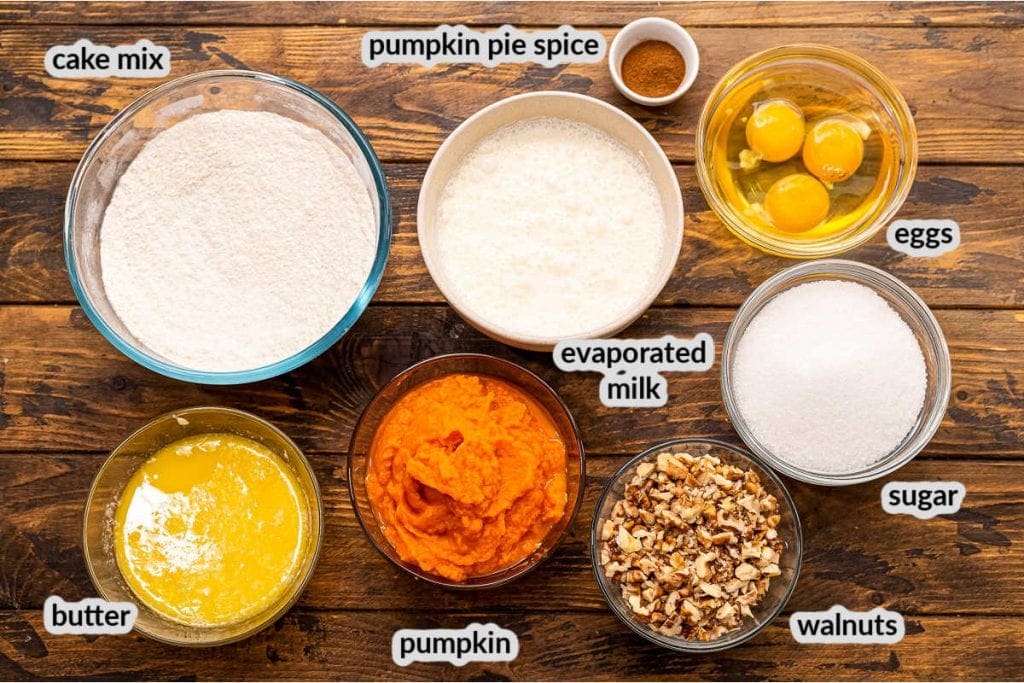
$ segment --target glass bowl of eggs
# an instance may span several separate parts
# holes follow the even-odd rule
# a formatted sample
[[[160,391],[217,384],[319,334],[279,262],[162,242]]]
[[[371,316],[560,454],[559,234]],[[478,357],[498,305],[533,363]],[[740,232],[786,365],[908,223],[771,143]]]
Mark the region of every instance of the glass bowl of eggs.
[[[796,45],[765,50],[735,65],[713,89],[700,116],[697,133],[696,165],[699,182],[709,205],[730,230],[747,243],[769,253],[794,258],[817,258],[840,254],[867,241],[893,217],[908,196],[917,166],[917,135],[909,107],[893,83],[868,62],[845,51],[821,45]]]

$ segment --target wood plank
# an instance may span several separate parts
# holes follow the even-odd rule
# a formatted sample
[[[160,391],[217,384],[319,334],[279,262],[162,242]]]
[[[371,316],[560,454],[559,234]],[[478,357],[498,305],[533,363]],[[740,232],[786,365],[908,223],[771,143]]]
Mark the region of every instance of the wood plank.
[[[516,93],[548,89],[583,92],[621,106],[650,129],[674,161],[693,160],[694,130],[700,107],[714,83],[737,61],[769,46],[822,41],[821,28],[696,28],[693,33],[702,50],[701,73],[693,90],[672,107],[648,110],[628,102],[615,91],[604,63],[547,69],[532,65],[506,65],[491,69],[471,65],[431,69],[402,65],[368,69],[361,66],[359,44],[363,30],[345,27],[230,27],[181,30],[175,27],[128,28],[65,26],[40,27],[18,26],[0,32],[0,159],[76,160],[90,139],[116,112],[153,85],[153,81],[115,79],[78,81],[53,79],[45,74],[42,58],[48,46],[71,43],[84,36],[102,44],[120,44],[146,37],[171,49],[174,76],[214,68],[249,68],[272,71],[306,82],[335,100],[355,118],[384,160],[428,160],[446,135],[460,122],[486,104]],[[930,163],[1021,163],[1018,141],[1024,132],[1020,63],[1024,58],[1024,28],[1014,24],[984,28],[863,28],[830,32],[828,42],[869,58],[899,86],[915,112],[921,160]]]
[[[962,226],[962,245],[955,251],[934,259],[914,259],[889,249],[883,233],[847,256],[884,268],[910,285],[933,307],[1024,307],[1024,235],[1017,220],[1024,210],[1018,175],[1002,167],[959,166],[955,167],[923,167],[899,218],[953,218]],[[66,275],[61,237],[64,200],[75,165],[71,163],[0,162],[0,269],[0,303],[76,303]],[[683,193],[686,212],[683,247],[675,272],[657,301],[657,305],[738,306],[759,282],[796,262],[763,254],[735,238],[707,207],[692,166],[678,165],[676,171]],[[374,301],[381,303],[445,303],[423,264],[416,236],[416,204],[425,164],[389,164],[385,167],[396,217],[390,263]]]
[[[417,306],[371,307],[338,346],[306,366],[277,379],[239,387],[206,387],[165,379],[127,360],[103,339],[77,307],[0,306],[0,451],[107,451],[145,421],[162,412],[193,405],[225,405],[254,410],[281,426],[307,451],[344,452],[355,421],[371,395],[389,379],[414,362],[445,352],[486,352],[520,362],[551,382],[575,415],[589,453],[635,453],[658,441],[683,436],[721,436],[733,434],[721,401],[717,366],[707,373],[669,373],[669,404],[660,410],[625,410],[602,407],[597,398],[599,376],[595,373],[561,373],[553,368],[549,355],[515,350],[473,332],[450,308]],[[1024,371],[1024,311],[950,310],[937,312],[952,351],[953,383],[949,410],[931,445],[934,452],[960,457],[1024,457],[1024,398],[1020,391]],[[669,331],[683,337],[707,330],[721,345],[732,309],[653,309],[623,334],[628,337],[658,337]]]
[[[42,678],[279,680],[364,679],[469,680],[552,679],[1021,680],[1024,598],[1019,576],[1024,544],[1024,394],[1020,388],[1024,367],[1024,238],[1017,223],[1024,109],[1024,2],[719,3],[381,2],[212,3],[0,3],[0,460],[0,680]],[[426,162],[453,126],[482,106],[508,94],[546,88],[586,92],[624,108],[648,127],[674,160],[688,212],[683,254],[659,304],[624,336],[711,332],[720,344],[734,308],[764,278],[793,262],[756,253],[731,236],[705,206],[692,169],[693,133],[700,105],[714,83],[738,58],[776,44],[826,41],[876,61],[902,88],[916,113],[924,165],[901,217],[958,219],[964,231],[964,245],[940,259],[910,259],[890,251],[881,236],[849,255],[900,276],[936,308],[953,352],[954,386],[946,421],[924,455],[888,479],[962,481],[969,490],[965,509],[953,516],[925,521],[883,514],[878,501],[882,481],[838,490],[789,483],[805,523],[804,573],[787,611],[826,608],[838,600],[855,610],[883,606],[908,614],[908,636],[897,646],[795,647],[784,616],[744,647],[711,657],[684,657],[644,644],[609,613],[590,572],[587,539],[595,502],[608,476],[632,454],[664,438],[706,434],[738,442],[721,405],[716,368],[704,375],[670,376],[671,404],[662,410],[609,410],[596,403],[598,376],[559,374],[546,354],[520,352],[483,338],[447,307],[426,273],[415,237],[415,201]],[[105,342],[73,303],[60,245],[62,202],[75,162],[100,125],[155,81],[61,81],[44,76],[41,56],[49,45],[82,37],[112,44],[148,37],[171,47],[175,76],[210,68],[259,67],[306,81],[343,105],[366,130],[383,158],[394,195],[397,232],[387,273],[374,304],[354,330],[325,356],[283,378],[238,388],[200,387],[164,379],[130,363]],[[72,599],[94,594],[79,547],[82,505],[105,452],[149,417],[169,409],[205,402],[257,411],[286,430],[310,454],[325,496],[326,536],[320,565],[297,608],[250,640],[212,651],[172,648],[138,637],[53,637],[43,630],[39,606],[49,593]],[[507,589],[467,594],[442,591],[415,581],[376,554],[356,520],[348,500],[344,453],[354,421],[375,389],[416,360],[451,351],[484,351],[523,363],[550,381],[576,415],[591,455],[583,506],[565,542],[545,566]],[[547,70],[535,67],[362,68],[358,63],[359,26],[432,26],[440,23],[605,26],[650,14],[668,16],[691,28],[702,49],[702,74],[693,92],[672,108],[649,111],[628,103],[612,90],[604,64]],[[519,633],[523,652],[513,664],[393,666],[390,639],[396,628],[457,627],[491,620]]]
[[[174,648],[134,636],[89,638],[47,635],[37,613],[0,612],[0,675],[7,679],[64,678],[79,680],[89,677],[105,679],[342,680],[400,679],[405,680],[662,680],[1019,680],[1020,622],[1017,617],[924,617],[909,621],[905,639],[897,645],[801,647],[797,653],[785,618],[779,618],[747,645],[713,656],[681,656],[645,643],[610,614],[500,615],[485,612],[445,617],[427,613],[376,613],[371,620],[365,612],[310,613],[296,610],[254,638],[213,650]],[[518,633],[521,654],[514,663],[465,665],[417,664],[402,669],[392,665],[390,649],[393,632],[401,628],[460,628],[474,621],[484,623],[493,621]]]
[[[1024,593],[1017,570],[1024,559],[1024,502],[1020,501],[1019,482],[1024,480],[1024,462],[955,462],[920,458],[886,480],[960,481],[968,491],[963,509],[951,517],[922,521],[906,515],[890,516],[879,508],[881,481],[837,490],[790,482],[804,528],[805,548],[802,576],[786,611],[828,609],[839,594],[848,608],[867,610],[879,605],[912,615],[959,613],[1024,615]],[[607,610],[591,571],[588,540],[594,509],[608,477],[629,458],[624,456],[593,457],[587,462],[588,478],[584,502],[565,541],[547,563],[514,584],[514,588],[467,593],[441,590],[417,581],[376,553],[357,522],[349,501],[344,456],[313,456],[326,507],[325,538],[317,570],[299,605],[314,609],[364,609],[463,612],[478,610],[502,612],[514,611]],[[47,596],[56,593],[69,600],[96,595],[86,572],[80,545],[82,507],[104,455],[4,454],[0,483],[7,494],[0,506],[0,609],[38,610]]]
[[[399,23],[405,25],[529,23],[539,25],[620,25],[637,18],[654,15],[670,18],[686,26],[800,26],[811,25],[834,26],[967,26],[1004,25],[1024,21],[1024,12],[1016,3],[996,2],[867,2],[849,3],[842,7],[793,3],[733,2],[600,2],[411,2],[235,2],[228,5],[216,2],[158,2],[144,4],[118,2],[63,3],[59,2],[0,3],[0,24],[57,24],[118,25],[163,24],[200,26],[219,25],[383,25]]]

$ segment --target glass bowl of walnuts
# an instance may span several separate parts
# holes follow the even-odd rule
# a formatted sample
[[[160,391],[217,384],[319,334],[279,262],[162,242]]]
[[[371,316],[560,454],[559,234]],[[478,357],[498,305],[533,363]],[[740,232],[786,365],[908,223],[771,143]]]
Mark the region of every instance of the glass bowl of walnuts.
[[[596,579],[612,611],[638,635],[665,648],[687,652],[714,652],[733,647],[755,636],[779,615],[792,593],[800,571],[803,539],[796,508],[782,481],[750,453],[727,443],[706,439],[680,439],[658,445],[631,459],[611,477],[598,503],[591,532],[591,556]]]

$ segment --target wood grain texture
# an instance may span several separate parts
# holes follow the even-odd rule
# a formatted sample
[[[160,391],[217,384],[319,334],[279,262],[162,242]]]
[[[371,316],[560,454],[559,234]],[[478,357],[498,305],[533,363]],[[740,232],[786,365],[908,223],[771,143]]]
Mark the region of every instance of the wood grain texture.
[[[952,218],[962,226],[962,245],[940,258],[913,259],[888,248],[883,231],[865,246],[845,255],[882,268],[905,281],[932,307],[1024,307],[1024,237],[1018,216],[1024,215],[1024,195],[1020,191],[1020,175],[1003,167],[920,167],[913,189],[898,218]],[[65,268],[62,243],[63,205],[75,164],[70,163],[0,162],[0,303],[75,303]],[[657,305],[738,306],[760,282],[796,262],[761,253],[733,236],[707,207],[692,166],[679,165],[675,168],[683,193],[685,211],[684,242],[674,274],[658,298]],[[394,235],[388,267],[374,301],[380,303],[445,303],[423,263],[416,235],[416,205],[425,164],[388,164],[385,168],[395,216]]]
[[[1019,495],[1019,482],[1024,480],[1024,462],[918,460],[886,480],[835,491],[790,481],[804,530],[805,550],[801,578],[786,611],[825,610],[843,593],[842,604],[857,611],[882,606],[908,615],[966,613],[977,615],[1024,614],[1024,593],[1019,584],[1019,567],[1024,560],[1024,504]],[[596,503],[609,476],[629,458],[625,456],[590,457],[584,502],[565,541],[545,564],[507,589],[472,592],[446,591],[417,581],[379,555],[363,533],[349,503],[344,456],[322,454],[312,458],[325,500],[325,537],[319,565],[299,605],[318,610],[367,609],[461,613],[482,610],[497,612],[583,610],[602,612],[607,609],[592,574],[589,547],[590,527]],[[7,495],[0,505],[0,609],[39,610],[47,595],[58,594],[69,600],[95,595],[80,548],[82,510],[92,479],[105,457],[98,454],[20,454],[4,454],[0,485]],[[881,486],[890,479],[960,481],[969,493],[960,513],[923,522],[908,516],[890,516],[882,511],[879,500]],[[857,526],[846,523],[850,515],[859,518]],[[1003,597],[992,601],[992,591]]]
[[[708,373],[668,373],[670,403],[661,410],[612,409],[599,405],[597,373],[563,373],[554,369],[548,354],[517,351],[481,336],[447,307],[411,306],[372,306],[337,347],[304,367],[273,380],[237,387],[206,387],[165,379],[131,362],[106,342],[78,308],[66,307],[0,306],[0,393],[4,399],[0,417],[0,451],[110,450],[143,422],[162,412],[194,405],[225,405],[255,410],[278,425],[308,451],[345,452],[353,425],[365,404],[386,381],[413,363],[434,355],[461,351],[490,353],[520,362],[548,380],[564,399],[577,419],[588,453],[635,453],[658,441],[685,436],[712,436],[733,434],[721,401],[717,363]],[[951,348],[953,369],[952,395],[946,418],[931,443],[932,451],[958,457],[1024,457],[1024,394],[1020,393],[1024,369],[1024,311],[951,310],[936,313]],[[719,348],[734,311],[728,309],[652,309],[623,334],[630,337],[656,337],[669,332],[682,337],[709,331]]]
[[[379,156],[388,161],[429,160],[446,135],[460,122],[485,105],[517,93],[547,89],[587,93],[622,107],[651,131],[673,161],[693,160],[694,132],[701,105],[715,82],[739,60],[765,48],[794,43],[821,42],[821,28],[695,28],[692,34],[702,49],[701,72],[693,89],[673,106],[648,110],[626,101],[613,87],[605,63],[550,68],[509,64],[490,69],[479,66],[453,65],[431,69],[407,65],[364,68],[360,60],[361,29],[348,27],[232,27],[186,28],[159,26],[146,28],[144,36],[171,49],[173,76],[215,68],[253,68],[292,77],[322,91],[342,106],[368,134]],[[869,59],[898,86],[914,111],[921,160],[930,163],[1021,163],[1020,139],[1024,132],[1024,90],[1019,65],[1024,59],[1024,28],[1017,22],[990,28],[863,28],[829,31],[828,42]],[[64,80],[47,77],[43,65],[45,49],[55,44],[70,44],[82,36],[109,46],[132,42],[143,36],[139,29],[101,26],[17,26],[0,30],[0,159],[78,160],[91,137],[120,109],[154,85],[156,81],[118,79]]]
[[[795,652],[786,619],[781,617],[745,646],[715,655],[678,655],[645,643],[609,614],[496,614],[483,611],[464,615],[388,612],[310,612],[296,609],[262,633],[240,643],[212,650],[186,650],[158,644],[138,636],[97,638],[55,637],[44,633],[39,613],[0,613],[0,675],[6,679],[55,678],[147,679],[286,680],[370,680],[382,678],[417,680],[748,680],[978,680],[997,672],[1000,679],[1021,680],[1021,671],[1006,664],[1018,660],[1020,647],[1019,617],[960,618],[952,615],[909,619],[906,639],[894,646],[806,646]],[[472,664],[459,668],[450,665],[418,664],[398,670],[390,661],[391,635],[399,628],[461,628],[470,622],[493,622],[518,633],[521,655],[511,664]]]
[[[538,2],[59,3],[0,3],[0,522],[0,678],[293,680],[402,678],[419,680],[598,679],[1024,680],[1024,556],[1024,231],[1020,230],[1024,119],[1024,3]],[[598,375],[557,373],[548,355],[517,351],[481,336],[447,307],[425,270],[415,235],[415,204],[426,164],[448,132],[480,107],[512,94],[549,88],[588,93],[622,107],[648,128],[675,162],[687,212],[684,245],[676,271],[653,309],[624,336],[711,333],[720,345],[735,308],[760,281],[794,262],[759,254],[733,237],[707,209],[692,169],[695,127],[701,104],[716,81],[738,60],[766,47],[796,42],[826,42],[870,59],[898,85],[915,112],[923,166],[900,218],[953,218],[963,228],[963,245],[939,259],[911,259],[890,251],[881,235],[848,256],[882,267],[911,285],[937,312],[952,350],[954,378],[947,417],[926,452],[888,479],[836,490],[788,482],[804,523],[804,570],[787,612],[824,609],[837,602],[862,611],[881,605],[907,614],[907,637],[897,646],[795,646],[784,616],[743,647],[713,656],[679,656],[643,643],[609,612],[592,577],[588,552],[589,524],[604,482],[629,455],[669,437],[707,435],[738,442],[721,403],[717,365],[708,374],[670,374],[670,404],[663,410],[611,410],[598,405]],[[157,81],[51,79],[42,68],[46,48],[82,37],[113,45],[149,38],[172,49],[173,76],[213,68],[254,68],[280,73],[320,89],[355,117],[385,161],[396,214],[391,259],[374,303],[351,332],[325,356],[281,378],[242,387],[203,387],[164,379],[128,361],[104,340],[74,304],[60,248],[63,203],[72,172],[89,139],[120,109]],[[88,488],[107,451],[142,423],[165,410],[210,403],[254,411],[278,424],[309,453],[325,496],[325,539],[320,564],[298,606],[268,630],[241,643],[205,652],[164,646],[139,637],[50,637],[42,628],[40,606],[50,593],[70,599],[94,595],[80,548],[81,516]],[[354,422],[375,390],[414,361],[455,350],[487,352],[522,363],[552,383],[577,417],[590,456],[584,503],[564,543],[539,570],[504,589],[470,594],[442,591],[413,580],[374,551],[348,501],[344,454]],[[604,64],[562,67],[361,67],[358,46],[364,29],[441,24],[601,27],[607,38],[633,17],[664,15],[690,28],[702,51],[701,73],[693,90],[675,106],[648,111],[615,93]],[[519,633],[523,651],[513,664],[393,666],[389,640],[397,628],[456,627],[492,620]],[[961,481],[968,490],[964,510],[927,521],[882,513],[878,491],[889,479]]]
[[[640,17],[655,15],[669,18],[686,26],[904,26],[999,26],[1024,21],[1024,9],[1015,3],[991,2],[861,2],[839,5],[774,2],[691,2],[676,5],[660,2],[603,2],[599,4],[575,2],[235,2],[228,4],[217,2],[154,2],[141,7],[134,3],[122,2],[71,3],[45,2],[0,4],[0,24],[72,24],[105,25],[163,24],[200,26],[221,25],[385,25],[389,24],[426,25],[465,23],[472,25],[492,25],[502,23],[526,23],[552,26],[567,22],[579,26],[623,24]]]

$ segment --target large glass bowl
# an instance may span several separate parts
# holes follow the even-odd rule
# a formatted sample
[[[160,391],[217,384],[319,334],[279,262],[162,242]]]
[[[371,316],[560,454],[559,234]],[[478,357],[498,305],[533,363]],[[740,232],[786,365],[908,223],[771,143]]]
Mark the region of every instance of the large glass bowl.
[[[111,453],[95,477],[85,506],[83,532],[83,552],[90,577],[100,596],[108,601],[133,602],[139,607],[135,630],[158,641],[179,645],[196,647],[220,645],[245,638],[258,632],[282,616],[298,599],[313,573],[321,548],[323,533],[323,509],[320,489],[310,464],[296,445],[283,433],[267,421],[242,411],[219,407],[195,407],[161,415],[131,434]],[[254,440],[273,451],[293,472],[306,501],[309,524],[307,547],[303,550],[301,565],[287,588],[261,613],[237,623],[213,627],[202,627],[182,624],[158,614],[136,597],[124,579],[117,563],[113,542],[115,512],[124,487],[135,472],[160,448],[186,437],[219,432],[233,433]]]
[[[793,45],[766,50],[737,63],[714,87],[701,112],[696,133],[696,171],[701,188],[710,207],[731,232],[749,244],[771,254],[794,258],[817,258],[836,255],[866,242],[891,220],[907,197],[915,176],[917,163],[917,135],[910,109],[895,85],[867,61],[845,51],[822,45]],[[724,157],[721,153],[723,135],[744,112],[732,102],[748,102],[765,83],[776,89],[781,82],[797,83],[813,92],[820,87],[842,92],[853,106],[870,112],[878,127],[875,133],[888,141],[892,154],[887,163],[881,163],[876,185],[880,184],[878,198],[853,221],[838,232],[812,239],[767,233],[759,228],[755,219],[747,216],[728,199],[729,191],[722,181]]]
[[[610,479],[596,506],[590,539],[590,550],[594,574],[604,597],[616,616],[638,635],[663,647],[682,652],[716,652],[736,646],[754,637],[772,622],[782,611],[795,588],[802,564],[803,540],[801,525],[795,505],[781,479],[754,456],[740,448],[714,439],[685,438],[662,443],[647,450],[628,461]],[[663,635],[636,619],[621,593],[620,584],[605,575],[600,558],[601,547],[600,532],[605,520],[609,518],[616,503],[624,497],[625,490],[638,465],[647,462],[656,463],[658,454],[666,452],[684,451],[694,457],[712,455],[731,465],[755,472],[765,490],[776,498],[779,504],[780,523],[776,528],[783,545],[779,561],[780,575],[772,578],[766,596],[751,610],[754,616],[745,618],[739,628],[709,642]]]
[[[558,395],[540,378],[515,363],[484,354],[452,354],[435,357],[418,363],[399,374],[380,390],[367,406],[355,427],[348,457],[347,477],[352,504],[361,525],[376,549],[394,564],[418,578],[433,584],[454,589],[482,589],[503,585],[531,571],[552,553],[566,534],[581,503],[585,469],[584,449],[574,419]],[[514,565],[487,575],[471,577],[460,583],[425,571],[415,564],[404,561],[387,538],[368,496],[366,480],[374,436],[382,420],[398,399],[418,385],[443,376],[462,373],[496,377],[517,387],[538,402],[549,414],[565,445],[567,461],[566,505],[564,515],[548,532],[536,550]]]
[[[736,431],[751,450],[777,470],[791,477],[814,484],[836,486],[857,484],[882,477],[902,467],[924,448],[937,430],[945,414],[951,388],[951,366],[948,348],[941,328],[926,304],[908,287],[898,279],[874,267],[848,260],[829,259],[798,264],[778,273],[764,282],[752,292],[737,312],[728,330],[723,345],[721,368],[721,388],[725,406]],[[924,356],[927,378],[925,400],[914,426],[899,444],[885,457],[863,469],[847,473],[833,473],[817,472],[796,466],[776,456],[758,440],[746,424],[733,391],[733,364],[737,347],[748,325],[766,304],[783,291],[804,283],[822,280],[835,280],[853,282],[869,287],[889,304],[912,330]]]
[[[253,71],[215,70],[184,76],[158,86],[127,106],[104,127],[87,149],[73,177],[66,202],[64,221],[64,250],[71,283],[83,310],[103,336],[128,357],[151,370],[176,379],[206,384],[239,384],[277,376],[306,363],[333,346],[353,325],[368,305],[381,279],[391,242],[391,204],[383,170],[366,136],[350,118],[328,98],[303,84],[278,76]],[[104,213],[119,179],[146,143],[162,131],[191,116],[221,109],[229,109],[270,112],[296,120],[326,135],[350,159],[368,191],[375,215],[378,236],[376,254],[367,280],[347,312],[330,330],[306,349],[262,367],[230,372],[205,372],[182,367],[152,351],[130,333],[114,311],[104,291],[100,260],[100,234]]]

